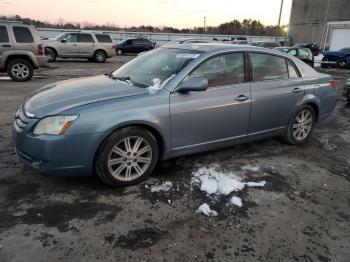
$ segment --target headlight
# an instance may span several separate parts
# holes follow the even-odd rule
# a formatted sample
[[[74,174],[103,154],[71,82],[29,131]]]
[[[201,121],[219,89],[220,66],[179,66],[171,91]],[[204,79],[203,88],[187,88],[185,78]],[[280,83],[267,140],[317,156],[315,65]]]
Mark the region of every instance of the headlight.
[[[66,116],[61,115],[57,116],[52,116],[46,117],[40,120],[36,125],[33,132],[36,135],[44,134],[53,135],[61,135],[65,133],[65,132],[70,126],[78,117],[78,115]]]

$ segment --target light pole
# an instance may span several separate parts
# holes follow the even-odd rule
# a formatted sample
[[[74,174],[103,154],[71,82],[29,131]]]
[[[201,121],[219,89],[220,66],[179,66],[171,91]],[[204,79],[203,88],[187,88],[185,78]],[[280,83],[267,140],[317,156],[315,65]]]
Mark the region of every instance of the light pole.
[[[204,16],[204,22],[203,31],[205,34],[206,26],[206,16]]]
[[[280,12],[279,13],[278,26],[277,30],[279,30],[280,26],[281,18],[282,13],[283,5],[284,0],[281,0]],[[278,40],[278,36],[276,36],[276,42]]]

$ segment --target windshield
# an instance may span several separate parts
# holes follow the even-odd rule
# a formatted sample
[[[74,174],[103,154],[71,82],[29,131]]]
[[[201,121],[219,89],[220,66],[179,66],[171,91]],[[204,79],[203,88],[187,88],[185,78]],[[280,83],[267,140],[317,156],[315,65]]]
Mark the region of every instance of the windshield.
[[[350,55],[350,48],[344,48],[339,50],[340,52],[349,53]]]
[[[142,55],[137,57],[112,73],[111,77],[117,79],[127,82],[132,85],[144,88],[157,85],[160,86],[169,80],[179,72],[191,61],[199,56],[200,52],[196,51],[165,48],[160,48],[154,51],[150,51]]]
[[[65,37],[65,36],[69,33],[66,32],[62,33],[55,37],[56,40],[59,41]]]

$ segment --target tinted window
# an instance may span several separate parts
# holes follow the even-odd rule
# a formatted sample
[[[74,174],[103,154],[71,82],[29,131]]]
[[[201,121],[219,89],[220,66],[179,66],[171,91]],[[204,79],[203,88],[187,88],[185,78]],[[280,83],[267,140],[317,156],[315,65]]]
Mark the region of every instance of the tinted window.
[[[34,41],[34,39],[30,31],[27,27],[13,26],[13,32],[17,43],[33,43]]]
[[[64,39],[67,41],[65,42],[78,42],[78,35],[76,34],[71,34],[67,35]]]
[[[97,34],[95,35],[97,40],[99,41],[97,42],[104,43],[112,43],[112,40],[109,35],[99,35]]]
[[[9,39],[7,29],[5,26],[0,26],[0,42],[3,43],[8,43],[9,41]]]
[[[288,68],[289,78],[294,78],[299,77],[294,67],[290,61],[288,60],[287,59],[287,64]]]
[[[131,42],[135,45],[148,45],[149,43],[149,41],[145,39],[136,39]]]
[[[290,49],[290,51],[289,49],[287,53],[290,55],[295,56],[297,55],[297,53],[296,49]]]
[[[256,53],[252,53],[251,56],[253,70],[254,80],[257,81],[271,80],[288,78],[288,73],[286,64],[286,60],[284,58],[272,55]]]
[[[308,50],[303,49],[299,49],[299,57],[304,59],[307,58],[308,58],[309,54],[307,51]]]
[[[189,77],[203,77],[208,79],[209,87],[235,84],[244,82],[244,60],[243,53],[235,53],[233,54],[221,55],[210,59],[202,64],[191,73]]]
[[[126,42],[125,40],[125,45],[132,45],[133,41],[132,43],[132,40],[127,40]]]
[[[82,42],[93,43],[94,41],[91,35],[89,34],[79,34],[79,42]]]

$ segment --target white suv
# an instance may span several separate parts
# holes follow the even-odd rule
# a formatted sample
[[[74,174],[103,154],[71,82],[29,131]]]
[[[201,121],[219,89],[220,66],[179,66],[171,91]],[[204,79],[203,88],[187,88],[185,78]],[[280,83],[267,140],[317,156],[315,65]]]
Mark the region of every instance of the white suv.
[[[45,53],[47,54],[49,62],[54,62],[57,57],[66,58],[86,58],[90,61],[101,63],[105,62],[107,58],[114,56],[116,53],[115,49],[116,47],[111,38],[108,34],[99,33],[81,32],[65,32],[52,39],[44,40],[43,41],[45,49]]]
[[[27,81],[31,79],[33,75],[33,70],[46,65],[47,58],[44,55],[42,43],[37,30],[31,25],[23,24],[22,22],[14,21],[0,20],[0,72],[7,72],[13,81]]]

